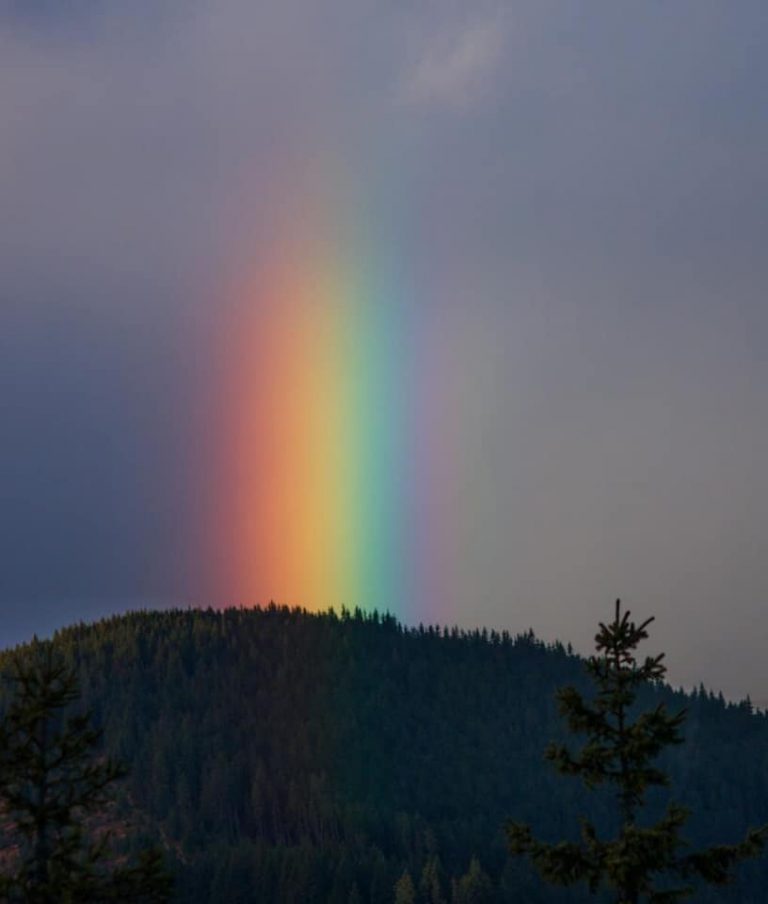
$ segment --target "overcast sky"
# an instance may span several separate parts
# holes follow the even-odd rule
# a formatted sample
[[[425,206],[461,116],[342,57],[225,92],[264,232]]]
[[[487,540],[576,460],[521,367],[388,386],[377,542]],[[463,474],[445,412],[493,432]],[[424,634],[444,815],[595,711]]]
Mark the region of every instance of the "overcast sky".
[[[149,0],[0,0],[0,643],[132,606],[221,602],[206,556],[206,489],[215,451],[215,359],[210,341],[229,304],[221,292],[248,235],[257,253],[297,174],[330,157],[338,173],[396,196],[412,262],[431,291],[413,299],[428,323],[454,325],[444,354],[457,374],[458,446],[472,451],[453,491],[465,554],[445,619],[558,636],[588,651],[596,623],[619,594],[641,615],[657,615],[656,644],[667,651],[673,680],[768,699],[768,164],[768,6],[764,0],[645,2],[448,2]]]

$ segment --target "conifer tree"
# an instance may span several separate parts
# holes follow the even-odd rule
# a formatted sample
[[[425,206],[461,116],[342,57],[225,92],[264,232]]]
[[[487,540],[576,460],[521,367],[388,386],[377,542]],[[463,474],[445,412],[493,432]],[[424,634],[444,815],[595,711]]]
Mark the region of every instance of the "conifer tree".
[[[637,661],[634,650],[647,636],[652,617],[637,626],[617,599],[614,620],[608,624],[601,623],[595,639],[597,654],[587,661],[587,670],[596,686],[595,700],[588,702],[571,686],[558,691],[560,710],[571,732],[585,734],[588,742],[575,754],[567,746],[552,744],[545,755],[561,773],[579,777],[589,789],[606,784],[615,788],[620,826],[617,837],[603,841],[592,824],[582,820],[581,841],[551,844],[536,840],[529,825],[511,822],[506,829],[510,851],[515,855],[528,855],[542,877],[548,882],[567,887],[584,881],[593,893],[605,887],[616,893],[618,904],[669,904],[692,896],[691,880],[697,878],[714,885],[726,885],[732,878],[733,867],[740,861],[760,853],[768,836],[768,827],[749,831],[741,842],[688,853],[681,832],[689,814],[686,809],[672,802],[661,819],[651,825],[639,820],[648,788],[669,785],[668,777],[654,762],[666,747],[681,743],[685,711],[670,713],[663,703],[638,715],[633,706],[643,685],[662,683],[666,671],[663,654]]]
[[[494,897],[493,883],[483,869],[477,857],[473,856],[470,862],[468,871],[458,880],[454,880],[453,893],[453,904],[490,904]]]
[[[439,858],[436,854],[427,859],[422,870],[419,886],[419,892],[421,900],[424,904],[447,904],[443,893],[442,870]]]
[[[4,901],[32,904],[81,904],[108,901],[164,902],[170,898],[170,880],[163,871],[161,855],[155,850],[145,851],[133,865],[113,849],[106,819],[114,785],[126,772],[112,759],[97,755],[101,733],[92,727],[90,713],[64,716],[64,711],[80,697],[76,674],[55,655],[51,644],[36,642],[28,653],[15,655],[9,678],[15,690],[0,725],[0,811],[2,815],[2,845],[7,853],[0,869],[0,898]]]
[[[406,869],[396,883],[394,889],[394,904],[416,904],[416,890],[410,872]]]

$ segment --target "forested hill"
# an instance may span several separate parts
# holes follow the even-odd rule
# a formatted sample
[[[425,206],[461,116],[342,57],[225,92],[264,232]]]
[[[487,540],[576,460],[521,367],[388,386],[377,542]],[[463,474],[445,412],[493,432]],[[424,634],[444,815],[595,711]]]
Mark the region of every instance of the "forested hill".
[[[501,828],[506,818],[531,821],[539,834],[554,839],[578,833],[578,815],[586,813],[608,829],[611,799],[582,791],[577,781],[557,775],[541,756],[548,742],[564,735],[553,698],[556,687],[571,683],[586,688],[581,661],[559,645],[546,646],[533,637],[403,628],[392,617],[303,613],[274,607],[266,610],[182,611],[131,614],[59,632],[55,644],[79,662],[84,700],[104,727],[107,747],[129,765],[128,797],[175,856],[180,902],[315,902],[392,904],[398,879],[408,870],[420,901],[460,903],[582,901],[574,891],[559,893],[539,884],[524,865],[506,858]],[[737,840],[748,826],[768,821],[768,718],[704,693],[689,696],[649,688],[648,696],[664,693],[674,707],[688,706],[687,741],[667,759],[676,797],[691,808],[690,839],[695,842]],[[695,901],[766,901],[768,870],[765,860],[742,868],[739,883],[729,891],[701,892]]]

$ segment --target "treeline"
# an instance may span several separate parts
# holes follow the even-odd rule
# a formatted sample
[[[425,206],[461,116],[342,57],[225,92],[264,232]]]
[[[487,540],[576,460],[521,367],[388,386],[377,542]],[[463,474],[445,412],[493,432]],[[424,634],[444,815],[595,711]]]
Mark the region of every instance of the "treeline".
[[[552,773],[541,756],[548,742],[564,738],[554,699],[555,689],[568,683],[589,692],[580,659],[559,644],[545,645],[532,635],[430,628],[405,629],[393,617],[357,612],[315,614],[273,607],[262,610],[140,612],[57,633],[54,644],[79,671],[83,705],[92,707],[109,752],[130,766],[123,804],[165,848],[175,865],[177,899],[184,902],[286,902],[476,904],[596,900],[544,886],[522,861],[508,858],[503,831],[505,819],[534,823],[543,838],[577,837],[579,813],[610,830],[610,801]],[[742,834],[747,826],[765,822],[768,811],[768,717],[701,690],[692,695],[648,687],[642,707],[661,693],[674,708],[688,707],[687,742],[665,757],[676,799],[691,808],[690,841],[699,845]],[[768,868],[762,860],[742,867],[733,887],[697,894],[696,901],[763,902]],[[659,811],[666,797],[660,791],[654,803]]]

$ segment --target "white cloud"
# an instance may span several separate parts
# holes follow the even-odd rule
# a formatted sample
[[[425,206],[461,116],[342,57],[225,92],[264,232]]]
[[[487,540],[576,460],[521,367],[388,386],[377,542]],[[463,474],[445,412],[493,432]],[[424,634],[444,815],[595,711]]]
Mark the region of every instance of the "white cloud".
[[[405,84],[404,96],[407,101],[414,103],[462,104],[470,100],[483,90],[500,59],[503,43],[503,34],[499,22],[495,20],[476,23],[448,36],[442,35],[437,39],[427,43],[417,63],[411,70]]]

